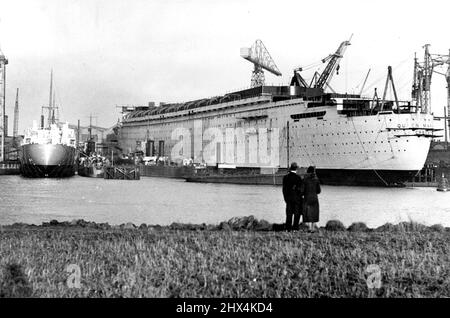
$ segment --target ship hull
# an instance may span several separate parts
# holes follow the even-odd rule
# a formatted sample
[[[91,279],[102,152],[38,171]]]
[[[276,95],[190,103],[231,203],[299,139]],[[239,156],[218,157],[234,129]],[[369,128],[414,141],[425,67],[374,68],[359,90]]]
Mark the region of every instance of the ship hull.
[[[404,182],[410,180],[419,171],[413,170],[408,171],[406,170],[356,170],[347,169],[343,170],[335,169],[317,169],[316,173],[321,183],[327,185],[367,186],[386,187],[398,187],[404,186]],[[283,176],[287,173],[281,173],[269,174],[247,173],[238,173],[228,174],[212,173],[205,175],[200,174],[185,177],[186,181],[190,182],[213,183],[247,184],[260,185],[282,185]]]
[[[75,174],[76,148],[60,144],[27,144],[22,146],[21,147],[19,156],[20,162],[20,172],[22,176],[30,178],[42,178],[46,177],[51,178],[59,178],[70,177]]]
[[[317,169],[317,175],[323,184],[332,185],[364,186],[386,186],[390,187],[403,186],[405,182],[412,179],[417,174],[418,170],[353,170],[347,169],[343,170],[333,169]]]
[[[315,102],[299,97],[276,101],[274,96],[266,93],[255,96],[245,96],[246,91],[239,91],[240,99],[216,103],[212,100],[201,102],[166,106],[162,109],[137,111],[124,119],[119,136],[120,147],[131,153],[138,151],[163,154],[173,161],[192,159],[194,163],[203,163],[212,168],[223,163],[237,168],[254,167],[288,168],[293,161],[303,168],[314,166],[323,184],[341,185],[396,186],[407,181],[423,168],[434,132],[433,115],[417,112],[409,109],[387,110],[378,113],[364,108],[359,98],[351,99],[357,107],[339,95],[332,98],[330,104]],[[187,181],[257,184],[273,184],[273,177],[267,176],[258,177],[239,174],[223,176],[219,174],[193,176]]]
[[[182,179],[193,174],[194,168],[185,166],[164,166],[156,165],[152,166],[142,165],[141,168],[141,176],[152,177],[156,177],[175,178]]]
[[[100,178],[104,178],[104,172],[103,168],[98,168],[90,166],[91,167],[79,166],[77,171],[79,176],[85,177]]]

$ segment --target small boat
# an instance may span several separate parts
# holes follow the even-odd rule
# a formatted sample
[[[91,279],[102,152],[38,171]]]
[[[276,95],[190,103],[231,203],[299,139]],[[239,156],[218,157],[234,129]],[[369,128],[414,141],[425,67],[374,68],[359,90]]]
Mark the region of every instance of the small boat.
[[[437,191],[445,192],[449,190],[449,183],[447,177],[446,179],[443,173],[441,179],[439,182],[437,187]]]
[[[88,177],[99,178],[104,178],[104,166],[110,166],[109,160],[101,156],[98,156],[95,154],[92,155],[87,157],[81,157],[79,162],[78,169],[78,176]]]

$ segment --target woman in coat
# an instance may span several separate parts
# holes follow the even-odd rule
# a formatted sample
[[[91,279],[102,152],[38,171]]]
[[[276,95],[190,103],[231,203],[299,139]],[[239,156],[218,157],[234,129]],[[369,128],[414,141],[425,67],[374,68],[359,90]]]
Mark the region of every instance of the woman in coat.
[[[302,190],[304,197],[303,218],[303,222],[308,223],[309,231],[312,232],[314,227],[315,227],[315,223],[319,221],[319,204],[318,195],[321,191],[319,181],[315,173],[315,168],[311,166],[307,170],[307,174],[306,174],[302,184]]]

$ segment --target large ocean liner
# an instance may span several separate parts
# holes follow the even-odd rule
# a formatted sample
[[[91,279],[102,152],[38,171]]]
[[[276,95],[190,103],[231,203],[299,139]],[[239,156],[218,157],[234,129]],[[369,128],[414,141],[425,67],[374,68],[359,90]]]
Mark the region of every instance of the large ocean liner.
[[[52,77],[51,75],[50,90],[50,97],[49,106],[44,106],[41,110],[48,109],[47,126],[44,122],[44,115],[41,115],[41,119],[39,127],[36,121],[33,121],[33,126],[27,129],[24,136],[22,144],[19,149],[20,171],[22,176],[27,177],[52,177],[57,178],[73,176],[75,172],[76,160],[77,155],[75,133],[73,129],[70,129],[68,123],[60,124],[57,117],[57,107],[55,104],[55,99],[52,93]]]
[[[295,69],[290,85],[282,86],[255,85],[251,88],[212,98],[208,98],[182,103],[137,107],[124,115],[119,136],[120,147],[129,152],[141,151],[146,154],[170,158],[172,162],[189,159],[196,163],[204,163],[208,166],[230,167],[237,170],[263,173],[286,169],[293,160],[301,167],[314,166],[322,183],[334,185],[360,185],[383,186],[400,185],[418,172],[425,163],[434,131],[432,114],[420,105],[418,96],[411,101],[387,100],[385,95],[389,80],[395,91],[390,67],[383,97],[366,98],[358,94],[326,93],[332,75],[338,70],[340,60],[350,41],[343,41],[335,53],[326,58],[327,64],[322,73],[314,77],[309,85],[301,75],[301,69]]]

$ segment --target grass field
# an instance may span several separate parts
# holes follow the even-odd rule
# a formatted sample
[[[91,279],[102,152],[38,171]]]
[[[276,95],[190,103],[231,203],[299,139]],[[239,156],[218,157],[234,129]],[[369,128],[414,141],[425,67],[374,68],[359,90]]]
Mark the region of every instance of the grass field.
[[[316,233],[294,232],[211,230],[178,230],[168,227],[143,227],[139,229],[99,229],[83,227],[40,226],[32,227],[17,226],[3,227],[0,232],[0,265],[1,271],[0,296],[7,297],[233,297],[450,297],[450,230],[440,227],[433,228],[404,224],[400,227],[390,225],[375,231],[330,231],[323,228]]]

